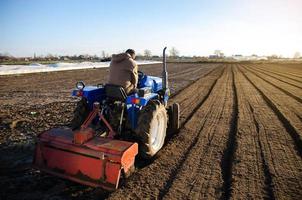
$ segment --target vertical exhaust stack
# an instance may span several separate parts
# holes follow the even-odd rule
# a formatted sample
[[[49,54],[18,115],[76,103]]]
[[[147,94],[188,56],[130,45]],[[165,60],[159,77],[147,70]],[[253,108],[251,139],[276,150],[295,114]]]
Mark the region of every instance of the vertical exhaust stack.
[[[167,47],[166,46],[163,50],[163,70],[162,74],[163,82],[163,89],[165,92],[168,87],[168,75],[166,61],[166,51]]]

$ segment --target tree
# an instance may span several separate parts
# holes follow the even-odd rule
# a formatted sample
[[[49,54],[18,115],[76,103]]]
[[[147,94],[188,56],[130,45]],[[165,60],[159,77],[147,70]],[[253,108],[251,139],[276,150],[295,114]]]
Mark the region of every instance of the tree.
[[[46,57],[47,60],[51,60],[55,58],[54,57],[53,54],[49,53],[48,53]]]
[[[105,58],[109,56],[106,56],[106,54],[104,50],[102,52],[102,58]]]
[[[296,59],[301,57],[301,56],[300,52],[296,52],[294,55],[294,59],[295,57]]]
[[[173,46],[170,50],[170,57],[176,58],[177,56],[178,58],[179,52],[175,47],[174,47]]]
[[[278,59],[279,58],[277,54],[273,54],[270,56],[268,56],[268,59]]]
[[[144,49],[144,57],[149,58],[153,55],[152,54],[150,50],[146,49],[145,51]]]

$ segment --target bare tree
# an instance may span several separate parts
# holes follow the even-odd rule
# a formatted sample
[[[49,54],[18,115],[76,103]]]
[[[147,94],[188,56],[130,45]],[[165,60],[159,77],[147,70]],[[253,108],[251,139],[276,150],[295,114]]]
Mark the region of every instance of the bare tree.
[[[48,60],[53,60],[54,59],[54,55],[50,53],[48,53],[45,58]]]
[[[144,51],[144,57],[149,58],[153,55],[152,54],[150,50],[146,49]]]
[[[179,56],[179,51],[174,47],[173,46],[170,50],[170,57],[171,57],[175,58]]]
[[[103,49],[102,54],[102,58],[108,57],[106,55],[106,53]]]

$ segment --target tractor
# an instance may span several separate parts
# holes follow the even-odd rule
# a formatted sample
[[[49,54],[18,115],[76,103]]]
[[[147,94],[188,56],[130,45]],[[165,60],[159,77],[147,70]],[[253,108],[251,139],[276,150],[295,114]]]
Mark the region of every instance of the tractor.
[[[114,190],[118,188],[120,178],[122,174],[128,176],[135,168],[135,159],[137,156],[143,159],[152,159],[163,146],[166,138],[167,133],[175,133],[179,128],[179,104],[175,103],[169,106],[168,103],[170,92],[168,85],[168,77],[165,52],[166,46],[163,51],[163,67],[162,78],[147,75],[140,71],[137,90],[132,93],[127,95],[123,87],[117,85],[105,84],[100,84],[93,86],[87,86],[81,81],[76,83],[76,89],[72,90],[72,95],[80,98],[75,109],[70,128],[53,128],[38,134],[33,162],[33,166],[38,169],[47,173],[74,181],[83,184],[96,187],[101,187],[108,190]]]

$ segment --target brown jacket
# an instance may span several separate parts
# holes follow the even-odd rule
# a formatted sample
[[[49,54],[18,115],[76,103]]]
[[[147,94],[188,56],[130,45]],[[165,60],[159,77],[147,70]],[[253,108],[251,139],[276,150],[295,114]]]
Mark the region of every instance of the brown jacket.
[[[112,56],[112,60],[110,64],[109,73],[109,79],[108,83],[111,84],[122,86],[125,90],[127,94],[137,87],[138,79],[138,68],[136,63],[131,57],[128,53],[123,53],[119,54],[113,54]]]

